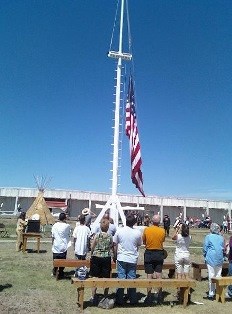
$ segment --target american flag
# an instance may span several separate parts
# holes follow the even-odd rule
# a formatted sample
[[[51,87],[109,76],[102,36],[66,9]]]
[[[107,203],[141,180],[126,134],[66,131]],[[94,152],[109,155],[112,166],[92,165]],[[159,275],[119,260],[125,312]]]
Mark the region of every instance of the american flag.
[[[145,195],[143,189],[143,181],[141,167],[142,164],[141,151],[139,139],[137,123],[135,107],[135,99],[133,83],[132,77],[130,75],[129,81],[129,85],[127,98],[126,109],[126,135],[128,136],[130,145],[131,167],[131,177],[132,181],[141,193],[144,197]]]

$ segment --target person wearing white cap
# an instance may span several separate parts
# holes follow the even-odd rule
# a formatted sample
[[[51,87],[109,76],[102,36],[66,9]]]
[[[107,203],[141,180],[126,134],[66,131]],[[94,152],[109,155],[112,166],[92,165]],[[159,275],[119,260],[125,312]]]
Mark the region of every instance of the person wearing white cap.
[[[87,215],[90,213],[90,209],[88,208],[84,208],[82,211],[82,215],[86,216]]]
[[[85,217],[85,225],[89,227],[89,229],[92,221],[92,218],[96,217],[96,214],[92,212],[89,208],[84,208],[82,211],[82,215],[86,216]]]

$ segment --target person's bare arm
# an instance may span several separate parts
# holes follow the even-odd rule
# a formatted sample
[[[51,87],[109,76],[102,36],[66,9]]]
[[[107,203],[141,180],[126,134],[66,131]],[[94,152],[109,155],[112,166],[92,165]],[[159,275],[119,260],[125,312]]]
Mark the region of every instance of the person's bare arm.
[[[96,246],[97,242],[96,238],[98,237],[95,235],[93,241],[91,245],[91,255],[92,255]]]
[[[116,262],[117,258],[117,256],[118,244],[114,242],[113,243],[113,261]]]
[[[175,232],[173,236],[172,235],[172,240],[177,240],[177,236],[179,232],[179,228],[178,226],[175,230]]]

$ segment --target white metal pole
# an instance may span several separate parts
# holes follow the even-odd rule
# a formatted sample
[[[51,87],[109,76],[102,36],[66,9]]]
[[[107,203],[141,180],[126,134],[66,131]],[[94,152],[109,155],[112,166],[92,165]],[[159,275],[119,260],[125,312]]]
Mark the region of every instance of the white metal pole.
[[[116,199],[118,184],[118,173],[119,139],[119,134],[120,114],[120,110],[121,88],[121,75],[122,61],[122,57],[119,56],[117,66],[117,80],[116,91],[115,112],[114,137],[113,152],[113,163],[112,184],[112,197],[113,201],[111,210],[110,214],[113,219],[114,219],[116,223],[118,219],[118,213],[116,209]],[[119,55],[123,54],[122,53],[122,45],[123,27],[124,5],[124,0],[122,0],[121,3],[121,12],[120,23],[119,44]]]

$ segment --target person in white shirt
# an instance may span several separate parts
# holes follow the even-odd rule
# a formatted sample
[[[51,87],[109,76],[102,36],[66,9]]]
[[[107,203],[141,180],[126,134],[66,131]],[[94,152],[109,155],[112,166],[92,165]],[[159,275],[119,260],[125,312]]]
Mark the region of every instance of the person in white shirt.
[[[62,212],[59,216],[59,221],[54,224],[51,231],[52,233],[52,244],[53,260],[56,259],[66,259],[69,240],[70,234],[70,225],[66,223],[66,214]],[[63,278],[64,276],[64,268],[60,266],[59,271],[59,278]],[[57,275],[56,274],[57,267],[53,267],[53,276]]]
[[[142,239],[141,232],[137,229],[132,228],[136,222],[136,218],[132,215],[126,216],[126,227],[118,228],[113,238],[114,246],[114,261],[117,260],[117,270],[118,278],[123,279],[136,279],[136,269],[139,253],[138,249],[142,243]],[[121,306],[124,302],[123,299],[124,289],[119,287],[116,292],[116,303]],[[136,289],[131,287],[128,291],[128,296],[131,304],[137,303]]]
[[[74,243],[74,247],[75,257],[80,260],[85,260],[86,258],[86,256],[90,246],[90,238],[91,232],[89,228],[85,224],[85,217],[84,215],[80,215],[79,218],[80,225],[76,226],[73,232]]]
[[[189,226],[185,224],[180,224],[176,229],[175,233],[172,238],[172,240],[174,240],[176,244],[175,255],[174,260],[175,258],[175,264],[177,276],[177,279],[184,279],[188,278],[189,274],[190,264],[191,264],[190,260],[190,256],[189,247],[191,241],[191,237],[189,234]]]

